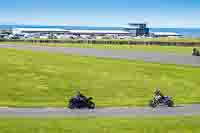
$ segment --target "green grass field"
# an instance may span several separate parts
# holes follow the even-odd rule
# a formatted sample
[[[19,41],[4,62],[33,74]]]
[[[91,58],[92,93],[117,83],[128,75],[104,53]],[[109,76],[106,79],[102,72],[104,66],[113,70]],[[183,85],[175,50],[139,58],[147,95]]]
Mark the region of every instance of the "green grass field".
[[[60,119],[56,118],[52,119],[45,119],[23,118],[25,119],[19,118],[11,118],[7,119],[3,117],[0,122],[0,133],[199,133],[200,131],[200,120],[199,122],[200,117],[181,117],[155,118],[131,118],[128,119],[124,118],[92,118],[66,118]]]
[[[117,45],[99,44],[71,44],[65,43],[61,44],[49,43],[38,43],[20,42],[0,42],[0,44],[10,44],[27,45],[32,45],[43,46],[60,47],[70,47],[87,48],[94,48],[109,49],[113,49],[117,50],[119,49],[135,51],[155,52],[164,53],[173,53],[178,54],[191,55],[193,47],[184,47],[178,46],[180,47],[174,46],[161,46],[153,45],[149,46],[141,45]]]
[[[145,63],[141,61],[135,61],[119,60],[90,57],[68,56],[61,54],[57,54],[27,51],[20,51],[12,49],[0,49],[0,86],[1,84],[0,93],[0,106],[34,107],[41,106],[65,106],[66,104],[65,98],[68,98],[75,93],[76,88],[81,88],[82,92],[89,96],[93,96],[98,107],[99,106],[141,106],[146,105],[152,96],[153,88],[158,87],[162,88],[162,91],[166,94],[174,97],[176,103],[200,103],[200,91],[199,87],[200,81],[197,75],[200,75],[200,69],[197,67],[184,66],[168,65],[164,65],[153,63]]]

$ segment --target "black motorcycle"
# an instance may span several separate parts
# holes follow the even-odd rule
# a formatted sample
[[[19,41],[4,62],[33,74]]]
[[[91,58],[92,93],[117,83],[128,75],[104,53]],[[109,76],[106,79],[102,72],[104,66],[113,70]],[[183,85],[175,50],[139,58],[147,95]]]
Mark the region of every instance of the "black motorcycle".
[[[200,56],[200,53],[198,49],[197,48],[193,48],[192,56]]]
[[[74,97],[70,99],[69,102],[68,108],[73,109],[85,109],[83,108],[94,109],[95,107],[95,103],[91,100],[94,98],[91,97],[83,99]]]
[[[173,107],[174,106],[174,102],[171,97],[167,96],[162,97],[164,98],[159,97],[155,98],[149,102],[149,106],[154,108],[160,105],[160,106],[165,105],[163,106]]]

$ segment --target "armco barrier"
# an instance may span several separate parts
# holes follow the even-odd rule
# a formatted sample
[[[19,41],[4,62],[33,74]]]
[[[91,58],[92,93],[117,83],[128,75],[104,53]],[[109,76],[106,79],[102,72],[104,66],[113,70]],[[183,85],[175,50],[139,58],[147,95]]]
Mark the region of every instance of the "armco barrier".
[[[63,40],[51,39],[47,40],[49,39],[45,40],[0,40],[2,42],[27,42],[35,44],[38,43],[62,43],[79,44],[100,44],[123,45],[129,44],[130,45],[152,45],[169,46],[200,46],[200,42],[173,42],[169,41],[171,42],[157,41],[142,41],[126,40],[71,40],[73,39],[69,40]]]

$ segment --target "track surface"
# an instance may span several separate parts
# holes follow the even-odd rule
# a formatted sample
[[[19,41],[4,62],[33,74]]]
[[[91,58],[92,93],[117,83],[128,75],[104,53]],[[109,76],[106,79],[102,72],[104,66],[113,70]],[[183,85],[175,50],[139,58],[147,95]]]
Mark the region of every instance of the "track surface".
[[[191,105],[187,105],[179,106],[173,108],[163,107],[156,108],[154,109],[146,107],[142,108],[100,108],[93,110],[70,110],[62,108],[0,108],[0,117],[55,117],[84,116],[82,117],[89,116],[107,116],[118,117],[123,116],[128,117],[145,116],[143,117],[150,116],[173,116],[196,115],[200,115],[200,104],[195,104]],[[92,56],[110,58],[122,59],[137,60],[141,60],[149,62],[157,62],[167,64],[180,64],[196,66],[200,66],[200,58],[191,56],[186,56],[171,54],[166,54],[146,52],[125,51],[121,50],[96,49],[86,48],[75,48],[53,47],[47,47],[24,45],[16,45],[0,44],[0,48],[12,48],[25,50],[42,51],[52,52],[59,53],[72,54],[86,56]]]
[[[142,117],[161,116],[185,116],[196,115],[200,115],[200,105],[195,104],[197,105],[184,105],[171,108],[165,107],[152,108],[148,107],[144,107],[126,108],[101,108],[93,110],[86,110],[88,109],[80,110],[72,110],[61,108],[25,108],[1,108],[0,111],[0,117],[86,117],[91,116],[98,117],[96,116],[104,117],[108,117],[106,116],[113,117]]]
[[[146,52],[139,52],[133,51],[119,50],[103,49],[83,48],[73,48],[61,47],[57,47],[37,46],[24,45],[6,44],[2,44],[1,43],[0,48],[12,48],[25,50],[42,51],[52,52],[69,54],[72,55],[70,54],[85,56],[93,56],[107,58],[123,59],[134,60],[142,60],[148,62],[156,62],[164,64],[174,64],[185,65],[200,66],[200,58],[188,55],[179,55],[166,53],[164,54],[160,53]]]

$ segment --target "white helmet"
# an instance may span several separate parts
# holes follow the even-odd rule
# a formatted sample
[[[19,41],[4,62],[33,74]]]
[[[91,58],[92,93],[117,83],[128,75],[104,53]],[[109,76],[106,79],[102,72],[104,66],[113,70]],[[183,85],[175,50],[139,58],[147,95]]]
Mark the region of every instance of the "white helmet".
[[[158,88],[157,87],[154,91],[154,93],[160,93],[160,89]]]

